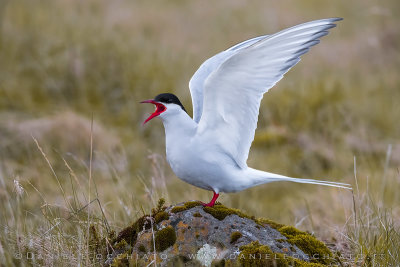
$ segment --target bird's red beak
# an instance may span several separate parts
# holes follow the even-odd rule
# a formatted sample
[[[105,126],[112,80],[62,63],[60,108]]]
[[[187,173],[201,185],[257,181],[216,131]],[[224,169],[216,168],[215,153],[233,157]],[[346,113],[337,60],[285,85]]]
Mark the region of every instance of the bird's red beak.
[[[166,111],[167,108],[162,104],[151,99],[152,100],[146,100],[139,102],[142,103],[150,103],[155,105],[156,106],[156,110],[143,122],[143,125],[155,117],[156,117],[165,111]]]

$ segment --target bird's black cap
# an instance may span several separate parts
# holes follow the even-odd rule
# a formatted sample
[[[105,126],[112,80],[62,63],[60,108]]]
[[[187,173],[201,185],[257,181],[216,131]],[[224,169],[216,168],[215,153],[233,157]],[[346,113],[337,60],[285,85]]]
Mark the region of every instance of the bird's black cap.
[[[154,98],[154,102],[155,101],[167,104],[171,104],[171,103],[179,105],[186,113],[186,111],[184,107],[178,98],[178,97],[173,94],[169,93],[163,93],[158,95]]]

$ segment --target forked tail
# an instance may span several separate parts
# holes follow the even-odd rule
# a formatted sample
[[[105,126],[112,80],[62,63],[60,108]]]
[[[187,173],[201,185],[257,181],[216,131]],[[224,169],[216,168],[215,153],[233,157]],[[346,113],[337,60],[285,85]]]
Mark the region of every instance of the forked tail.
[[[277,174],[271,173],[266,172],[250,168],[247,169],[247,170],[249,174],[249,179],[253,182],[251,186],[254,186],[266,183],[274,182],[279,181],[286,181],[300,183],[321,185],[334,187],[348,189],[352,189],[351,185],[350,184],[335,182],[310,179],[293,178]]]

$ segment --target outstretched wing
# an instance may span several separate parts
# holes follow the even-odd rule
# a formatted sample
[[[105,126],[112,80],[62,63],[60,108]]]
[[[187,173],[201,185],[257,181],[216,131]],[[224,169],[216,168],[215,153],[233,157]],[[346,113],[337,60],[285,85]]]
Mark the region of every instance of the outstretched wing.
[[[189,83],[190,93],[191,91],[193,110],[193,120],[197,123],[199,122],[202,114],[203,102],[203,93],[204,83],[208,76],[218,68],[222,63],[242,49],[251,45],[258,41],[267,37],[267,35],[261,36],[250,39],[236,45],[226,50],[219,53],[205,61],[199,68],[192,77]]]
[[[269,36],[237,45],[237,50],[233,49],[233,54],[229,55],[221,53],[211,59],[197,75],[205,80],[202,84],[198,81],[191,92],[197,94],[193,102],[198,101],[194,106],[196,113],[195,121],[200,118],[197,135],[209,136],[208,140],[232,157],[241,168],[247,168],[246,162],[257,124],[260,102],[264,93],[276,84],[290,68],[300,61],[300,56],[307,52],[311,47],[319,43],[319,38],[328,34],[328,30],[336,26],[334,22],[341,20],[340,17],[313,21],[298,25]],[[200,86],[204,86],[201,94]],[[202,101],[199,100],[203,94]]]

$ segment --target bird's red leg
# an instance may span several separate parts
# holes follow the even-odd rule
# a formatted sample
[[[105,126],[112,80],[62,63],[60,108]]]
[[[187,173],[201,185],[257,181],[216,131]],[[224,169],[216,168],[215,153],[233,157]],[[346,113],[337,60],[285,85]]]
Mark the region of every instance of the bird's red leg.
[[[215,203],[215,202],[219,196],[219,194],[218,194],[213,191],[214,194],[212,199],[209,203],[205,203],[201,202],[201,204],[204,206],[213,207]]]

